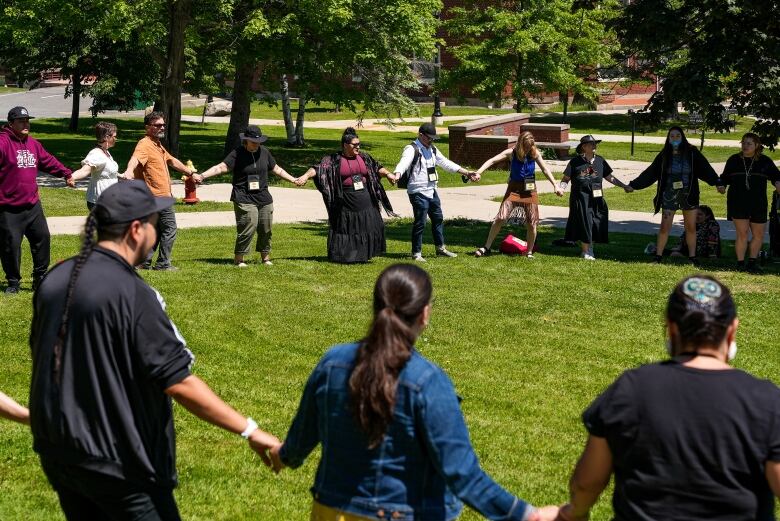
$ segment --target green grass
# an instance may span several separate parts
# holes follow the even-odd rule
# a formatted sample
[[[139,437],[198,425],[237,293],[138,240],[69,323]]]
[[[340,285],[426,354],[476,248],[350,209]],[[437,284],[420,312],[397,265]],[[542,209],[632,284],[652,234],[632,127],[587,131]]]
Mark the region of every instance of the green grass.
[[[580,114],[569,114],[567,121],[571,126],[571,133],[594,134],[613,134],[630,135],[632,126],[629,114],[604,114],[582,113]],[[686,132],[688,140],[698,145],[700,138],[700,134],[689,130],[684,121],[669,121],[658,127],[643,127],[638,125],[636,133],[637,136],[656,136],[665,137],[669,128],[674,125],[681,126]],[[754,121],[750,118],[738,117],[735,129],[730,132],[713,132],[705,131],[705,148],[707,139],[721,139],[739,141],[743,134],[749,131]],[[561,123],[561,115],[555,114],[534,115],[530,121],[541,123]]]
[[[5,85],[1,86],[0,87],[0,95],[27,91],[28,89],[21,87],[13,87]]]
[[[318,105],[309,105],[306,109],[306,121],[356,120],[359,112],[363,110],[363,105],[356,106],[358,113],[344,108],[337,110],[335,104],[324,102]],[[492,115],[506,113],[512,113],[513,109],[491,109],[484,107],[454,106],[446,106],[441,109],[445,116],[480,115]],[[256,100],[251,106],[249,118],[283,120],[281,102],[271,105]],[[401,115],[395,114],[391,117],[429,117],[433,112],[433,105],[429,103],[421,103],[417,105],[419,112],[407,112]],[[203,107],[187,107],[182,109],[182,114],[198,116],[203,116]],[[383,119],[387,118],[387,114],[371,112],[362,113],[363,118],[376,118]],[[298,101],[291,101],[291,109],[294,118],[298,108]]]
[[[641,253],[648,236],[611,234],[611,244],[600,247],[597,263],[581,262],[574,249],[549,246],[563,232],[546,228],[540,230],[541,253],[533,260],[496,255],[480,260],[467,255],[487,234],[488,223],[451,220],[446,227],[447,243],[462,256],[455,260],[431,257],[426,267],[433,278],[436,297],[431,324],[417,343],[420,351],[447,371],[461,396],[473,443],[485,469],[508,489],[537,504],[562,503],[567,499],[567,479],[584,443],[585,432],[578,417],[584,408],[623,370],[664,357],[662,314],[667,293],[691,268],[675,261],[659,266],[649,264]],[[388,256],[360,266],[333,265],[324,260],[327,229],[323,224],[276,225],[274,231],[274,267],[252,265],[243,271],[231,267],[233,228],[181,229],[173,255],[180,272],[141,274],[166,297],[169,312],[197,357],[195,372],[241,412],[252,415],[263,427],[283,437],[296,408],[304,382],[318,359],[329,345],[362,337],[370,318],[370,295],[376,275],[391,262],[408,259],[409,220],[388,224]],[[301,469],[272,476],[239,438],[204,423],[175,406],[180,483],[176,493],[184,520],[307,520],[318,453],[314,453]],[[771,274],[760,278],[728,270],[733,247],[727,242],[723,261],[705,262],[701,270],[715,274],[733,289],[740,314],[740,352],[735,365],[761,377],[777,380],[780,368],[780,345],[776,341],[777,296],[780,291],[779,265],[771,266]],[[0,520],[62,520],[54,494],[47,486],[25,427],[0,421]],[[18,297],[0,297],[4,327],[0,328],[2,391],[24,403],[29,389],[30,357],[28,342],[32,298],[27,279]],[[54,261],[73,255],[79,245],[76,236],[54,236],[52,241]],[[609,495],[598,503],[591,519],[598,521],[610,519]],[[31,260],[24,244],[23,271],[28,274]],[[460,519],[474,521],[481,518],[469,511]],[[433,252],[430,237],[426,236],[425,253]]]

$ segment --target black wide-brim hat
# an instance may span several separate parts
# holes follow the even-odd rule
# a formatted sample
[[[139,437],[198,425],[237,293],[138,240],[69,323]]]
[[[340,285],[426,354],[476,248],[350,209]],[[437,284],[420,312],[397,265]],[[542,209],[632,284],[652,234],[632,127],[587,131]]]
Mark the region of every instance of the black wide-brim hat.
[[[577,153],[581,153],[582,147],[583,144],[592,143],[596,145],[602,142],[602,140],[598,140],[594,138],[595,137],[590,134],[580,137],[580,143],[577,145],[576,150]]]
[[[244,132],[239,134],[240,140],[245,141],[250,141],[259,144],[261,144],[267,141],[268,137],[263,135],[259,127],[255,125],[249,125]]]

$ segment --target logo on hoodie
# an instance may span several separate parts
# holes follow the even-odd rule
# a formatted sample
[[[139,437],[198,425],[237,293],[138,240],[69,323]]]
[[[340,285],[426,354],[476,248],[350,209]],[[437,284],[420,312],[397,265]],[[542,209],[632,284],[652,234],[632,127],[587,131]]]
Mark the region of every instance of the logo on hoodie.
[[[33,168],[37,166],[36,157],[26,149],[17,150],[17,168]]]

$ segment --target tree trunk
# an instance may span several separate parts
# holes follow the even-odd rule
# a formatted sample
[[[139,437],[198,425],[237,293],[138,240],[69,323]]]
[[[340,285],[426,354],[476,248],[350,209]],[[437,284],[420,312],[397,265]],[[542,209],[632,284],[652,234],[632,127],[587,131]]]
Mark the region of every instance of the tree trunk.
[[[524,107],[526,102],[524,93],[522,88],[520,88],[521,83],[521,79],[523,75],[524,62],[522,55],[518,55],[517,60],[516,79],[515,77],[514,93],[516,102],[515,105],[516,113],[520,113]]]
[[[295,144],[295,130],[292,119],[289,95],[289,87],[286,74],[282,74],[280,80],[280,90],[283,115],[285,126],[287,142],[287,145],[292,146]]]
[[[251,85],[255,68],[255,61],[242,59],[243,52],[239,51],[236,54],[236,69],[233,93],[232,105],[228,130],[224,147],[223,158],[240,144],[239,133],[245,129],[249,123],[249,119],[251,107]]]
[[[295,131],[295,146],[301,147],[305,146],[304,129],[304,124],[306,104],[306,93],[302,91],[299,95],[299,103],[296,120]]]
[[[566,123],[568,114],[568,91],[559,91],[559,100],[562,104],[563,112],[562,123]]]
[[[160,108],[164,114],[166,125],[166,132],[165,143],[169,151],[173,156],[178,157],[179,151],[179,140],[181,125],[181,96],[184,79],[185,67],[185,32],[191,18],[192,0],[168,0],[168,25],[169,29],[166,58],[166,63],[164,67],[161,88]]]
[[[72,76],[72,110],[69,125],[69,132],[77,132],[78,128],[81,91],[81,73],[79,68],[77,65]]]

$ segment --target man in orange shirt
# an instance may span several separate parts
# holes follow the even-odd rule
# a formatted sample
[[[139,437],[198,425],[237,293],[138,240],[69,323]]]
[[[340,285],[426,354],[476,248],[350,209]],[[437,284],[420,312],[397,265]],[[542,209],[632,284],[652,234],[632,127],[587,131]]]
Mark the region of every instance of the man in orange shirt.
[[[165,137],[165,120],[162,112],[154,111],[145,116],[144,120],[146,136],[138,142],[124,174],[125,179],[139,179],[145,182],[155,197],[171,197],[171,183],[168,167],[187,175],[192,175],[196,171],[189,168],[165,149],[160,140]],[[172,271],[178,270],[171,263],[171,252],[176,236],[177,228],[174,208],[160,211],[157,226],[158,237],[155,245],[139,268]],[[152,269],[152,261],[155,250],[159,250],[157,260]]]

